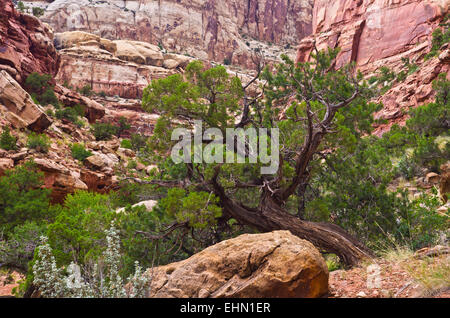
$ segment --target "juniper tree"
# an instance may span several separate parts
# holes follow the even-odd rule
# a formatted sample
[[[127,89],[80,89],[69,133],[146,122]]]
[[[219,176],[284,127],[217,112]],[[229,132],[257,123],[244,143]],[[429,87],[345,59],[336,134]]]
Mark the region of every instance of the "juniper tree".
[[[339,50],[316,51],[311,62],[297,64],[283,55],[283,63],[277,66],[274,72],[258,67],[258,75],[245,86],[238,77],[230,75],[222,65],[206,70],[201,62],[193,62],[187,68],[184,76],[178,74],[154,81],[144,90],[143,109],[161,114],[155,126],[154,134],[149,142],[153,160],[159,162],[161,172],[157,178],[142,182],[169,189],[160,204],[177,221],[168,229],[200,227],[206,224],[227,224],[231,221],[251,227],[259,231],[290,230],[293,234],[310,241],[322,250],[337,254],[346,265],[356,265],[361,258],[370,255],[369,251],[353,237],[335,224],[308,222],[290,208],[294,200],[301,205],[314,166],[321,165],[325,154],[339,147],[350,147],[356,138],[370,131],[372,113],[378,106],[366,102],[370,93],[360,74],[356,74],[354,65],[348,65],[336,70],[334,63]],[[214,152],[222,151],[224,156],[231,153],[246,157],[244,163],[207,163],[194,161],[176,164],[168,157],[176,142],[171,140],[171,134],[178,128],[192,128],[197,120],[202,120],[204,130],[211,129],[226,134],[226,129],[233,128],[278,129],[280,137],[279,149],[272,148],[272,153],[278,153],[279,168],[274,173],[269,175],[261,173],[264,160],[259,153],[256,164],[250,162],[249,157],[251,146],[249,139],[241,149],[234,141],[230,143],[202,134],[200,153],[213,144],[220,144],[223,148],[214,148]],[[248,89],[259,78],[263,84],[261,95],[251,95]],[[272,146],[270,135],[267,142],[260,139],[268,137],[257,136],[259,142],[263,141]],[[192,139],[196,132],[191,129]],[[196,150],[191,149],[192,158]]]

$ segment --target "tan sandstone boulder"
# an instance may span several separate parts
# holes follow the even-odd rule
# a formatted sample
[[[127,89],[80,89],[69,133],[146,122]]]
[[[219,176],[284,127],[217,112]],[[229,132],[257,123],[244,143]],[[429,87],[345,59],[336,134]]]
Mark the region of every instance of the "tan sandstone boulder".
[[[162,53],[158,47],[154,45],[148,43],[133,41],[122,40],[113,41],[117,47],[116,56],[117,58],[138,64],[149,65],[161,67],[164,61],[164,57]]]
[[[296,298],[307,298],[320,297],[327,294],[329,273],[325,262],[318,250],[310,243],[293,235],[288,231],[279,231],[270,233],[243,235],[212,246],[184,261],[148,270],[147,275],[153,275],[150,292],[150,297],[169,298],[173,297],[192,298],[201,297],[224,298],[275,298],[279,297]]]

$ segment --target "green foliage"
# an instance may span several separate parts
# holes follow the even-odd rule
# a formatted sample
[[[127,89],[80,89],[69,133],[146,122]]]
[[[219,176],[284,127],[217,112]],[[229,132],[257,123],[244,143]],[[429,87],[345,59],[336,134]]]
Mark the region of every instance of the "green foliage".
[[[439,243],[440,234],[448,230],[448,217],[436,213],[436,209],[441,205],[440,199],[437,195],[437,190],[434,189],[432,195],[427,195],[423,194],[418,198],[405,205],[405,208],[402,212],[402,217],[399,222],[398,231],[396,234],[397,242],[407,242],[407,244],[411,249],[416,250],[425,247],[433,246]],[[403,200],[407,201],[405,192],[403,195]]]
[[[91,85],[87,84],[86,85],[79,89],[78,90],[79,93],[83,95],[88,97],[93,95],[91,94],[93,94]]]
[[[131,127],[131,125],[125,117],[121,116],[119,119],[119,125],[117,129],[116,135],[120,138],[120,137],[124,131],[129,130]]]
[[[0,235],[0,263],[4,266],[14,267],[27,272],[29,262],[33,259],[35,249],[38,244],[40,237],[46,233],[46,225],[42,223],[38,223],[35,221],[26,221],[25,223],[14,227],[8,235]]]
[[[105,140],[109,140],[112,136],[117,135],[118,129],[119,131],[118,127],[113,125],[109,123],[97,123],[92,125],[92,127],[91,131],[95,137],[97,141]]]
[[[27,7],[26,7],[22,1],[19,1],[17,5],[18,10],[23,13],[29,8]]]
[[[449,27],[450,23],[447,22],[450,16],[450,15],[447,15],[444,19],[443,23],[441,23],[440,27],[433,31],[432,36],[432,47],[430,52],[425,56],[425,60],[438,56],[440,52],[440,48],[445,44],[450,42],[450,31]]]
[[[180,223],[184,223],[188,222],[191,227],[198,228],[203,228],[215,224],[217,218],[219,218],[222,214],[222,209],[218,206],[219,200],[214,194],[205,192],[192,192],[188,194],[184,189],[173,188],[168,191],[167,197],[161,200],[161,206],[169,216],[175,218]]]
[[[55,114],[56,118],[60,119],[64,119],[75,124],[80,127],[83,125],[79,117],[82,113],[84,116],[84,112],[82,106],[78,105],[76,106],[78,107],[68,107],[61,109],[56,110]]]
[[[107,229],[115,214],[113,210],[108,196],[99,194],[84,192],[78,192],[72,195],[68,195],[62,207],[60,207],[54,223],[48,226],[48,234],[49,241],[58,264],[69,264],[72,260],[78,264],[85,264],[90,260],[95,260],[101,253],[105,246],[105,238],[104,231]]]
[[[203,119],[209,126],[224,129],[231,126],[240,113],[239,101],[243,96],[242,86],[239,78],[230,76],[223,66],[219,66],[205,70],[202,62],[196,61],[189,64],[186,69],[186,82],[180,74],[176,74],[163,79],[155,80],[144,90],[143,99],[143,108],[150,113],[156,111],[162,115],[155,125],[154,134],[151,138],[151,149],[157,151],[163,151],[172,147],[175,143],[170,140],[173,129],[184,125],[176,124],[168,119],[188,116],[192,119]]]
[[[121,148],[130,149],[132,149],[133,146],[131,140],[127,139],[123,139],[121,142]]]
[[[10,150],[14,150],[17,148],[16,144],[17,140],[18,139],[11,135],[9,127],[5,126],[3,129],[2,133],[0,136],[0,148],[8,151]]]
[[[142,135],[138,134],[132,134],[131,137],[131,149],[135,150],[133,151],[138,151],[145,147],[146,147],[148,138]]]
[[[132,170],[137,168],[137,162],[135,160],[131,159],[128,161],[127,168],[127,169]]]
[[[37,250],[32,269],[32,280],[34,284],[38,289],[43,297],[54,298],[78,298],[82,297],[97,298],[143,298],[148,296],[149,279],[143,272],[138,262],[134,262],[135,270],[133,274],[128,278],[128,282],[124,281],[119,272],[121,267],[120,240],[118,233],[112,222],[111,228],[105,231],[107,247],[102,256],[102,261],[86,267],[84,271],[76,263],[72,262],[66,269],[58,268],[52,249],[44,236],[42,239],[42,244]]]
[[[39,172],[33,162],[28,162],[23,165],[5,172],[5,176],[0,177],[0,232],[2,231],[7,235],[15,227],[23,224],[28,221],[37,221],[48,220],[52,218],[52,211],[49,207],[49,200],[50,190],[42,189],[43,181],[43,173]]]
[[[50,141],[47,135],[45,134],[39,134],[31,133],[28,137],[27,143],[27,147],[31,149],[34,149],[39,152],[43,153],[47,153],[49,149],[50,145]]]
[[[36,72],[30,74],[27,78],[25,82],[25,87],[35,101],[44,106],[50,104],[56,106],[54,107],[59,107],[59,102],[54,92],[54,87],[51,83],[53,79],[51,75],[47,74],[40,74]]]
[[[44,14],[44,9],[43,9],[39,7],[33,7],[32,9],[32,13],[34,16],[39,18],[40,17]]]
[[[73,158],[78,160],[82,162],[87,158],[91,156],[92,156],[92,152],[87,150],[86,149],[83,144],[74,144],[70,146],[71,152]]]

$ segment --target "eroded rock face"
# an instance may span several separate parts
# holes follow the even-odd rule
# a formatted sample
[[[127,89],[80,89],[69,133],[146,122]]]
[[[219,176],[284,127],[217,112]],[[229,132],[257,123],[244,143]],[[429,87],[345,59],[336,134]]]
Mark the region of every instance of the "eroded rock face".
[[[0,74],[0,113],[2,113],[14,127],[19,129],[26,128],[37,132],[41,132],[51,125],[51,121],[43,111],[42,108],[34,103],[31,97],[7,71],[1,69]]]
[[[22,85],[29,74],[35,72],[50,74],[54,76],[58,70],[59,62],[59,57],[53,45],[53,35],[50,28],[31,15],[23,14],[15,10],[11,1],[2,0],[0,3],[0,70],[6,70],[16,80]]]
[[[287,45],[295,46],[299,40],[311,33],[311,15],[313,0],[251,0],[247,1],[235,0],[218,1],[210,0],[164,0],[160,1],[146,0],[119,1],[57,0],[48,6],[42,19],[53,27],[56,32],[73,31],[87,31],[112,40],[123,39],[142,41],[156,45],[160,44],[169,51],[189,54],[198,58],[221,62],[226,59],[238,65],[253,67],[250,57],[252,49],[245,43],[253,40],[269,42],[283,47]]]
[[[45,158],[34,158],[34,161],[38,169],[44,172],[44,186],[47,188],[52,190],[51,195],[53,203],[54,202],[62,203],[68,194],[73,194],[75,191],[82,190],[88,191],[88,187],[85,183],[80,180],[79,175],[70,171],[68,168],[49,159]]]
[[[165,63],[166,57],[158,47],[147,43],[123,40],[111,41],[89,33],[76,31],[55,34],[55,43],[60,50],[61,60],[61,65],[56,80],[60,83],[66,83],[75,88],[80,88],[89,84],[95,93],[104,93],[110,96],[119,96],[125,98],[141,98],[143,89],[154,79],[164,78],[176,72],[178,67],[184,67],[193,59],[175,54],[168,55],[167,59],[175,60],[177,64],[171,63]]]
[[[416,63],[419,67],[419,71],[411,75],[402,83],[398,83],[379,100],[385,106],[375,117],[379,119],[387,119],[389,124],[379,126],[374,134],[380,135],[389,130],[393,123],[404,124],[409,109],[433,100],[434,96],[431,85],[432,81],[441,73],[449,72],[450,68],[445,51],[440,57],[424,62],[423,57],[430,50],[432,37],[432,33],[443,19],[444,15],[449,11],[449,0],[342,0],[336,1],[316,0],[313,11],[313,35],[302,40],[298,48],[297,61],[301,62],[309,60],[315,44],[319,50],[329,47],[342,49],[337,58],[337,68],[350,62],[355,62],[358,69],[368,76],[384,66],[398,73],[404,65],[402,58],[408,58],[411,63]]]
[[[317,0],[314,5],[313,16],[313,33],[318,49],[329,47],[341,47],[341,52],[338,58],[338,66],[354,60],[360,69],[366,72],[376,69],[383,65],[401,62],[400,58],[396,61],[392,61],[392,57],[413,49],[419,44],[429,41],[432,33],[448,10],[449,1],[433,0],[407,0],[403,1],[387,0],[345,0],[335,1]],[[309,37],[301,42],[298,53],[298,60],[303,61],[307,59],[312,49],[312,41]]]
[[[328,270],[324,260],[319,252],[312,244],[293,235],[287,231],[279,231],[270,233],[252,235],[248,234],[212,246],[184,261],[148,270],[147,274],[152,275],[152,282],[150,292],[150,297],[169,298],[173,297],[194,298],[198,297],[227,298],[269,298],[286,297],[290,298],[299,297],[320,297],[328,293]]]

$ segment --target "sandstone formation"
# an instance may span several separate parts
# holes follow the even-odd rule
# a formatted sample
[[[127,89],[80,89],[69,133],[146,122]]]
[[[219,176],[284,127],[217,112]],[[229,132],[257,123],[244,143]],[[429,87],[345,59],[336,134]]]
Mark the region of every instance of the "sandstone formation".
[[[17,81],[22,85],[29,73],[36,72],[50,74],[54,76],[58,70],[59,62],[59,57],[53,45],[53,35],[51,29],[33,16],[21,13],[15,10],[11,1],[0,1],[0,70],[5,70]]]
[[[307,61],[315,46],[320,50],[329,47],[342,49],[336,62],[338,67],[350,62],[355,62],[358,69],[368,76],[374,73],[384,65],[398,74],[403,65],[402,58],[406,58],[419,66],[419,71],[412,74],[402,83],[398,83],[379,100],[384,106],[383,110],[376,114],[376,119],[388,119],[390,124],[379,126],[375,133],[380,135],[389,130],[393,123],[403,124],[407,117],[407,109],[429,102],[434,98],[431,83],[439,73],[449,73],[450,67],[447,57],[448,51],[440,57],[423,63],[423,57],[429,52],[431,45],[432,33],[448,11],[450,3],[446,0],[361,0],[357,1],[347,0],[332,1],[318,0],[314,3],[312,28],[313,35],[302,40],[298,48],[297,61]]]
[[[122,39],[142,41],[161,46],[166,50],[194,56],[198,58],[219,62],[226,60],[249,68],[253,67],[250,57],[253,48],[262,42],[282,48],[294,47],[300,40],[311,33],[311,15],[313,0],[251,0],[247,1],[235,0],[218,1],[210,0],[164,0],[160,1],[144,0],[121,1],[57,0],[49,4],[42,19],[53,27],[56,32],[75,31],[83,31],[113,40]]]
[[[43,131],[52,124],[47,115],[43,112],[42,108],[34,103],[30,95],[22,89],[22,88],[7,71],[1,69],[0,74],[0,114],[6,117],[13,126],[20,129],[25,128],[39,132]]]
[[[185,56],[174,54],[163,54],[159,47],[144,42],[128,41],[124,40],[110,41],[88,33],[78,31],[55,34],[55,42],[61,56],[61,65],[56,79],[60,83],[64,83],[74,88],[81,88],[86,85],[90,86],[94,92],[112,96],[116,95],[125,98],[141,98],[143,89],[154,79],[164,78],[177,72],[177,68],[184,68],[192,59]]]
[[[96,120],[103,118],[106,112],[104,106],[99,103],[76,92],[72,90],[68,89],[58,83],[55,87],[55,93],[62,104],[67,107],[72,107],[76,105],[83,105],[86,112],[85,115],[91,124],[97,121]]]
[[[150,297],[169,298],[173,297],[188,298],[249,298],[286,297],[290,298],[303,297],[311,298],[324,296],[328,291],[328,270],[324,260],[319,252],[312,244],[293,235],[288,230],[269,233],[251,235],[247,234],[212,246],[184,261],[148,270],[147,274],[151,276],[151,282]]]

